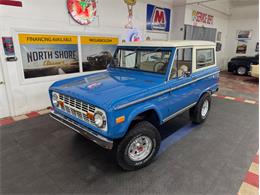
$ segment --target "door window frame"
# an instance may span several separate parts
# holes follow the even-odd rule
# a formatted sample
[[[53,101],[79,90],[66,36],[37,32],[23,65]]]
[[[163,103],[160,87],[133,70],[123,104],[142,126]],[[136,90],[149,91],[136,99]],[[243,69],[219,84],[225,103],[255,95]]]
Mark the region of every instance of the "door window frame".
[[[179,49],[192,49],[192,57],[191,61],[192,59],[191,67],[190,72],[191,70],[191,76],[194,71],[193,70],[194,65],[196,65],[196,62],[194,62],[194,49],[195,51],[194,47],[190,46],[186,46],[184,47],[176,47],[175,50],[173,57],[173,58],[170,68],[169,72],[167,76],[167,81],[170,81],[176,79],[182,78],[183,77],[179,77],[177,74],[177,77],[171,79],[170,77],[172,70],[173,65],[174,67],[175,58]],[[177,66],[177,72],[178,70],[178,64]]]

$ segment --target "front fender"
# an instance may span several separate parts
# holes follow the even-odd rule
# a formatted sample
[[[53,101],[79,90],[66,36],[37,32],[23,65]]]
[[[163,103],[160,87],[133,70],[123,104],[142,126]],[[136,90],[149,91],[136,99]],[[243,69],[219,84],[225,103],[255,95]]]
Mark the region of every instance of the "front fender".
[[[125,122],[121,124],[114,124],[112,128],[113,129],[110,135],[113,138],[120,138],[124,137],[128,130],[133,120],[139,115],[147,111],[151,110],[155,111],[160,121],[160,125],[162,122],[162,115],[156,105],[149,103],[142,103],[144,104],[130,106],[130,107],[120,110],[113,116],[115,117],[114,120],[115,122],[116,117],[123,116],[123,114],[126,118]],[[129,114],[124,114],[127,113]]]
[[[128,118],[128,122],[129,126],[127,127],[129,127],[132,121],[139,115],[145,112],[150,110],[154,110],[156,113],[160,121],[160,125],[162,121],[162,117],[161,113],[160,113],[158,108],[153,104],[148,104],[148,103],[145,105],[141,105],[133,110],[130,114]]]

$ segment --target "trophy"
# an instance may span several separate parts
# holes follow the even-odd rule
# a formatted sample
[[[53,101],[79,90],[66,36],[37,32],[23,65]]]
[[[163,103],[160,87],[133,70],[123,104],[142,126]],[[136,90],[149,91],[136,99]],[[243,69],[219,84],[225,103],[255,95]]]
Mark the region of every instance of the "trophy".
[[[125,28],[130,29],[134,28],[133,27],[133,7],[136,3],[136,0],[125,0],[123,1],[127,4],[128,12],[129,16],[128,14],[128,22],[125,26]]]

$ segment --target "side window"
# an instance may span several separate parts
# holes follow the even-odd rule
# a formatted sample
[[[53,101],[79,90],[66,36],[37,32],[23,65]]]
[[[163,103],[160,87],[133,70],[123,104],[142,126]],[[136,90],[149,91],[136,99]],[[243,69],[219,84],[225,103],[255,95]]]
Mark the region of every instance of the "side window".
[[[174,63],[172,67],[170,78],[171,79],[178,78],[176,77],[181,77],[185,75],[185,73],[190,72],[191,74],[192,66],[192,48],[178,48],[175,55]]]
[[[215,64],[215,60],[214,49],[212,48],[208,49],[197,49],[196,52],[196,68],[198,69],[213,65]]]
[[[126,50],[124,51],[122,51],[121,54],[121,63],[122,67],[130,68],[134,68],[136,64],[136,51]]]
[[[163,74],[167,71],[168,63],[169,65],[169,60],[171,56],[171,52],[169,51],[139,51],[140,60],[138,60],[138,62],[137,67],[142,70],[159,73]]]

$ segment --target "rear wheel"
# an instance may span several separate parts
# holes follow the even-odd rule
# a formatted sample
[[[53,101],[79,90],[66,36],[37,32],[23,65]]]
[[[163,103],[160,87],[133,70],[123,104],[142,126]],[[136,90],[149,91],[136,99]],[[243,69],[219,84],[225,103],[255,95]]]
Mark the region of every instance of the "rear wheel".
[[[241,66],[239,67],[238,67],[236,72],[238,73],[236,74],[243,76],[241,75],[246,75],[247,71],[247,69],[245,67]]]
[[[139,169],[148,165],[152,162],[155,156],[158,151],[160,146],[161,138],[159,133],[157,129],[150,123],[146,121],[141,121],[135,125],[132,129],[130,129],[126,136],[121,140],[116,149],[116,159],[118,164],[122,169],[130,171]]]
[[[199,101],[194,107],[190,109],[190,118],[193,123],[199,124],[204,122],[207,118],[210,110],[211,104],[211,95],[209,93],[205,93],[200,99]]]

